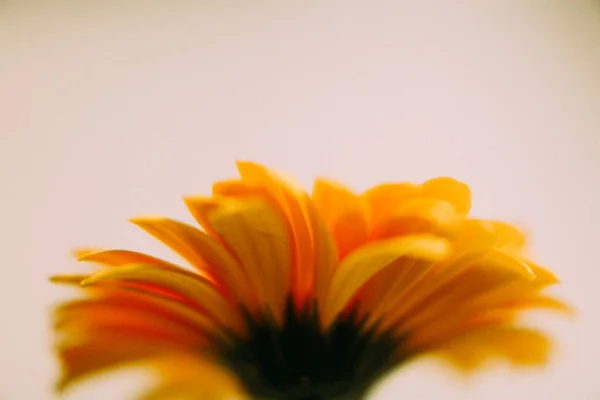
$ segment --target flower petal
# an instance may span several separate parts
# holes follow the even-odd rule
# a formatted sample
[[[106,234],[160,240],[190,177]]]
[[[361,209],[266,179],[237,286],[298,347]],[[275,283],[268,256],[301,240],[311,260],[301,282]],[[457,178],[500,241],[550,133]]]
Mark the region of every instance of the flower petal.
[[[140,283],[175,292],[188,299],[194,304],[211,316],[224,327],[235,330],[237,332],[243,331],[241,317],[232,305],[226,301],[214,286],[208,281],[199,276],[181,269],[155,265],[135,264],[113,269],[103,270],[94,274],[80,284],[85,287],[99,284],[127,282]]]
[[[418,287],[411,297],[412,303],[436,290],[442,285],[451,281],[474,263],[481,259],[482,255],[490,253],[495,253],[505,259],[509,257],[508,262],[516,267],[517,272],[522,272],[531,277],[535,276],[549,283],[554,283],[558,280],[551,272],[526,260],[521,257],[504,251],[503,243],[511,242],[509,238],[502,237],[502,232],[507,232],[511,230],[490,230],[487,221],[477,220],[465,220],[460,224],[461,226],[453,237],[453,251],[446,259],[435,267],[435,273],[428,274],[427,279],[419,283]],[[525,263],[529,268],[522,269]],[[519,261],[513,262],[511,258]]]
[[[417,285],[435,264],[436,260],[418,259],[401,259],[391,265],[374,276],[361,290],[359,309],[360,316],[368,316],[365,327],[367,328],[378,322],[381,322],[391,310],[395,310],[399,305],[408,301],[407,295],[415,285]]]
[[[206,332],[199,332],[180,322],[152,310],[143,310],[127,304],[115,304],[99,302],[74,303],[68,307],[61,309],[55,327],[60,332],[69,333],[61,345],[88,341],[95,338],[102,339],[108,334],[120,334],[126,336],[133,336],[141,338],[150,337],[160,338],[166,342],[171,342],[179,346],[187,346],[191,348],[198,348],[206,342]]]
[[[166,265],[169,265],[175,267],[175,265],[168,262],[146,254],[127,250],[113,249],[108,250],[104,250],[88,251],[79,257],[79,261],[93,262],[113,267],[117,267],[130,264]]]
[[[325,321],[328,326],[361,287],[377,273],[403,258],[410,259],[439,260],[449,251],[449,244],[446,240],[430,235],[415,235],[379,242],[365,246],[348,256],[341,264],[334,275],[325,310]]]
[[[196,221],[197,221],[207,234],[214,238],[218,238],[218,235],[214,231],[211,226],[207,216],[209,213],[218,207],[218,201],[216,198],[200,196],[189,196],[184,198],[184,201],[189,211]]]
[[[336,245],[332,235],[316,209],[310,204],[307,205],[308,216],[310,223],[315,258],[314,263],[315,272],[313,289],[313,293],[319,307],[324,307],[333,276],[338,264],[338,255]],[[323,313],[319,313],[322,319]]]
[[[342,258],[350,252],[367,241],[369,233],[368,221],[365,208],[362,199],[353,193],[348,189],[339,184],[322,179],[317,179],[314,184],[311,200],[314,205],[324,219],[336,240],[339,257]]]
[[[452,312],[440,313],[434,320],[423,324],[419,327],[414,329],[406,346],[425,349],[438,347],[458,337],[486,327],[510,324],[515,321],[520,313],[531,310],[546,310],[560,312],[566,315],[573,316],[573,310],[560,300],[536,294],[526,293],[509,301],[492,304],[481,304],[474,302],[470,302]]]
[[[237,179],[235,180],[231,180],[218,182],[213,185],[213,196],[217,197],[221,196],[243,198],[268,198],[269,192],[264,187],[260,186],[251,185],[241,180]]]
[[[61,305],[55,312],[55,326],[58,330],[71,323],[84,324],[88,321],[93,323],[98,321],[98,315],[94,310],[108,309],[113,313],[123,313],[136,316],[143,314],[156,315],[178,324],[189,327],[197,335],[204,335],[209,332],[212,337],[221,333],[215,325],[213,319],[187,304],[159,294],[150,292],[138,292],[125,289],[106,289],[97,296],[88,299],[72,301]]]
[[[541,365],[547,362],[551,347],[551,343],[545,335],[530,329],[515,327],[493,327],[495,328],[484,329],[465,335],[446,345],[441,351],[441,355],[447,360],[465,372],[469,372],[482,366],[485,362],[495,358],[504,358],[516,365]]]
[[[458,231],[455,240],[456,246],[462,247],[466,250],[481,250],[490,248],[494,248],[518,253],[523,251],[526,244],[526,237],[523,232],[511,225],[503,222],[490,220],[474,219],[467,219]]]
[[[309,201],[308,194],[290,179],[277,174],[258,164],[247,162],[238,162],[237,166],[242,180],[246,184],[264,189],[280,210],[282,210],[290,226],[292,239],[290,243],[292,250],[291,279],[294,294],[299,298],[306,299],[314,279],[314,250],[307,219],[306,205]]]
[[[459,222],[459,215],[457,214],[453,205],[445,201],[433,198],[419,197],[414,197],[403,202],[384,219],[373,227],[372,238],[383,239],[405,235],[425,233],[431,233],[447,236],[452,232]]]
[[[203,399],[226,400],[251,400],[245,394],[239,382],[227,370],[210,359],[179,353],[158,358],[150,364],[157,370],[161,382],[151,391],[139,400],[190,400]]]
[[[72,255],[78,260],[85,256],[86,254],[91,253],[98,252],[103,250],[105,249],[97,248],[77,248],[72,251]]]
[[[132,218],[132,222],[143,229],[178,253],[199,270],[215,280],[228,296],[234,297],[236,303],[252,304],[253,300],[252,293],[247,286],[244,277],[243,269],[225,248],[213,238],[195,228],[183,223],[166,218],[155,217],[140,218]]]
[[[373,225],[377,224],[388,216],[392,212],[398,208],[399,204],[411,198],[418,196],[422,194],[422,189],[420,186],[408,183],[389,183],[376,186],[364,192],[361,196],[367,207],[369,218]]]
[[[466,322],[478,322],[514,314],[530,310],[543,310],[560,312],[568,316],[573,316],[575,313],[573,309],[563,301],[549,296],[537,294],[524,295],[512,299],[490,304],[476,305],[470,309],[466,309],[464,314],[471,314]]]
[[[439,177],[437,178],[431,179],[423,183],[422,187],[425,196],[431,196],[448,202],[454,205],[457,212],[464,215],[467,215],[471,207],[471,192],[469,186],[453,178],[443,177]]]
[[[62,366],[62,375],[56,387],[58,391],[62,392],[81,379],[108,369],[126,365],[131,363],[143,361],[151,357],[155,357],[161,354],[168,354],[178,347],[177,342],[166,341],[162,338],[153,337],[148,334],[138,335],[127,334],[111,335],[104,332],[101,338],[87,341],[57,349]]]
[[[400,322],[403,332],[410,332],[416,330],[418,326],[425,325],[435,320],[438,316],[456,312],[462,306],[475,297],[489,292],[495,289],[501,290],[504,286],[518,282],[534,282],[535,276],[530,267],[526,264],[499,251],[482,253],[475,257],[470,256],[465,259],[457,258],[451,261],[459,265],[448,264],[445,259],[440,266],[436,266],[426,278],[417,283],[406,297],[406,301],[400,302],[393,306],[393,311],[388,314],[382,327],[386,328]],[[444,270],[458,271],[449,274]]]
[[[79,286],[82,281],[88,278],[91,274],[61,274],[59,275],[55,275],[50,277],[50,281],[54,283]]]
[[[248,200],[224,199],[220,204],[218,209],[212,212],[208,217],[211,224],[222,240],[239,261],[246,271],[250,285],[254,288],[260,303],[271,308],[276,319],[281,322],[290,286],[290,245],[286,226],[278,212],[267,203],[260,200]]]

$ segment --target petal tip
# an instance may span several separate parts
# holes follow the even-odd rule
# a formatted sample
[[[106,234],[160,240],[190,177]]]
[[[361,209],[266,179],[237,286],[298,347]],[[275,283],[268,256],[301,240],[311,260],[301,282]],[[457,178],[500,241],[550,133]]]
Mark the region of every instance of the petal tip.
[[[103,249],[99,248],[78,248],[71,251],[72,256],[77,260],[80,261],[86,257],[87,255],[98,252],[103,251]]]
[[[87,287],[91,285],[97,281],[92,277],[94,276],[91,276],[81,281],[79,284],[82,287]]]
[[[141,214],[143,215],[139,215],[129,218],[128,220],[129,222],[135,224],[133,225],[141,226],[151,222],[164,219],[164,217],[148,214]]]
[[[214,201],[214,197],[199,195],[186,195],[188,196],[183,196],[183,199],[184,203],[188,208],[197,206],[199,204],[209,203],[213,201]]]
[[[90,276],[82,274],[80,275],[76,274],[72,275],[67,275],[61,274],[59,275],[53,275],[48,278],[51,283],[59,284],[74,285],[79,285],[81,281],[86,279]]]
[[[53,275],[47,278],[52,283],[61,283],[65,282],[66,279],[64,275]]]

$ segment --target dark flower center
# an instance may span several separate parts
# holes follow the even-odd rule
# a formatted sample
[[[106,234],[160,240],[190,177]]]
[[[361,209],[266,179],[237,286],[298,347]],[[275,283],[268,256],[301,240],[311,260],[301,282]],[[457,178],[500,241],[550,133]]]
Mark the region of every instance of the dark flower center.
[[[387,333],[376,333],[376,326],[364,330],[364,320],[357,319],[355,310],[343,315],[325,332],[320,329],[318,309],[312,306],[298,311],[290,299],[287,304],[283,327],[279,327],[272,320],[264,319],[259,321],[247,314],[246,319],[250,334],[244,338],[237,338],[233,345],[225,346],[220,356],[223,362],[241,381],[251,396],[259,400],[361,400],[375,381],[406,359],[408,355],[398,357],[398,349],[403,339]]]

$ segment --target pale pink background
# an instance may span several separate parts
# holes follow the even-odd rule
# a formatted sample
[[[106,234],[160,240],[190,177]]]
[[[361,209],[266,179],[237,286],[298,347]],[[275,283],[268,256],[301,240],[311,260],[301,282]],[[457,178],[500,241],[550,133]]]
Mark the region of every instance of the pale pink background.
[[[539,321],[556,335],[561,347],[547,370],[517,374],[498,367],[465,382],[430,362],[417,362],[383,384],[373,399],[600,399],[599,249],[600,245],[600,8],[589,1],[566,0],[378,1],[78,1],[0,2],[0,145],[2,276],[0,280],[0,399],[41,400],[52,398],[49,388],[56,371],[49,349],[48,310],[66,293],[45,281],[49,274],[79,267],[67,257],[69,249],[78,244],[129,247],[172,258],[170,253],[124,221],[138,213],[160,213],[191,222],[179,197],[184,194],[209,192],[211,181],[234,174],[234,159],[255,159],[294,175],[307,185],[319,174],[339,179],[358,189],[386,180],[422,180],[435,175],[453,175],[473,185],[475,214],[511,220],[534,232],[532,247],[539,260],[553,267],[565,281],[558,290],[581,310],[575,322],[543,317]],[[125,374],[73,392],[66,399],[129,399],[140,379]]]

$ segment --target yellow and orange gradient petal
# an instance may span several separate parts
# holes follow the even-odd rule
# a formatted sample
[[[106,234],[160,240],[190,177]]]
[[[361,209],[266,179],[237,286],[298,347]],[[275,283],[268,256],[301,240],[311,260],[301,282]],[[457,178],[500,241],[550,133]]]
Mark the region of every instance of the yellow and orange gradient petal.
[[[554,274],[524,257],[525,235],[507,223],[470,218],[471,194],[467,185],[449,178],[436,178],[421,184],[400,183],[378,185],[359,195],[338,183],[322,179],[316,181],[311,195],[290,180],[258,164],[240,161],[238,179],[215,183],[212,196],[185,198],[185,203],[200,228],[166,218],[148,216],[133,218],[132,222],[173,250],[189,263],[190,270],[142,253],[125,250],[87,250],[76,253],[80,260],[100,265],[96,273],[53,276],[55,282],[80,287],[84,295],[59,306],[55,312],[56,348],[64,370],[58,386],[61,391],[80,379],[124,364],[153,366],[159,373],[159,382],[144,399],[256,398],[252,384],[222,361],[222,350],[241,340],[249,343],[259,339],[250,321],[267,321],[274,330],[285,330],[291,314],[310,309],[315,312],[318,333],[326,337],[344,316],[355,315],[355,330],[392,338],[397,363],[422,354],[438,354],[465,370],[472,370],[490,359],[505,358],[517,365],[537,365],[546,362],[551,343],[544,334],[517,324],[522,311],[533,309],[569,310],[564,303],[545,294],[544,289],[558,281]]]

